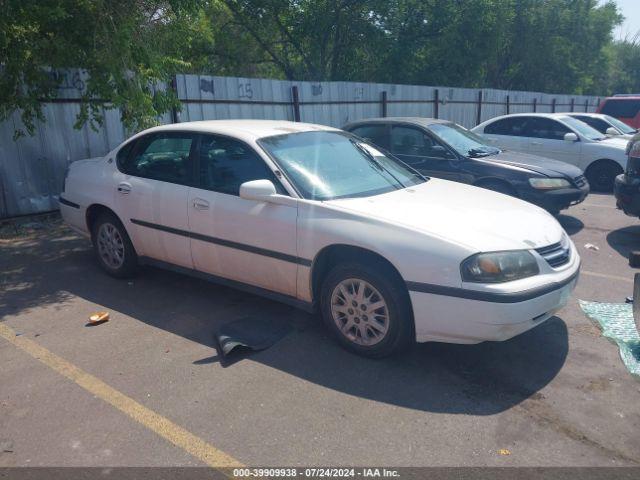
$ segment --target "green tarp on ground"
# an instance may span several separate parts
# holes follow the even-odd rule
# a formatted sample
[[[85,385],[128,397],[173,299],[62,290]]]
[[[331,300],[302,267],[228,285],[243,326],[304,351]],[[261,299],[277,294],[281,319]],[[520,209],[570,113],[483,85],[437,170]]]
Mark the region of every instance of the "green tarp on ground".
[[[623,363],[632,375],[640,376],[640,336],[638,332],[634,321],[632,304],[614,304],[608,303],[590,302],[579,300],[580,307],[589,319],[597,323],[601,330],[603,335],[613,341],[618,345]]]

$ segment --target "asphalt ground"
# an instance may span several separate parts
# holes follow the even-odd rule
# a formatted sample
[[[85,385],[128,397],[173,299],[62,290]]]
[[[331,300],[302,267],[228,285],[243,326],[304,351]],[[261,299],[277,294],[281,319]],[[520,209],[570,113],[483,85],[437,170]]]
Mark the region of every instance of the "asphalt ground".
[[[402,356],[380,360],[362,359],[341,349],[328,335],[318,318],[262,298],[165,271],[145,267],[134,280],[116,280],[102,273],[93,259],[89,243],[53,220],[37,228],[2,229],[0,254],[0,466],[166,466],[215,465],[284,466],[637,466],[640,462],[640,383],[625,370],[615,345],[604,339],[578,308],[577,299],[619,303],[632,293],[634,269],[628,266],[627,252],[640,248],[640,221],[617,211],[611,195],[590,195],[583,204],[573,207],[559,217],[581,253],[583,264],[579,284],[567,307],[538,327],[507,342],[464,346],[431,343],[418,345]],[[295,330],[266,351],[238,356],[232,361],[220,361],[213,346],[213,332],[225,322],[253,316],[287,318]],[[95,327],[84,326],[91,312],[109,310],[111,321]]]

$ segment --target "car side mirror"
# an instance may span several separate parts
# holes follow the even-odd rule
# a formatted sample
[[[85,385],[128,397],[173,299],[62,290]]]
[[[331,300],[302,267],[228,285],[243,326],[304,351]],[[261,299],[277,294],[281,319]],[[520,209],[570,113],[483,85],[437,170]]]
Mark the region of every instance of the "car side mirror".
[[[572,132],[569,132],[564,135],[564,140],[568,142],[575,142],[579,140],[577,135],[576,134]]]
[[[251,200],[261,202],[271,202],[271,197],[276,196],[277,192],[275,186],[270,180],[264,179],[259,180],[254,180],[242,183],[240,186],[239,193],[240,197],[247,200]]]
[[[606,129],[606,135],[615,136],[619,135],[619,133],[614,127],[610,127]]]
[[[278,193],[275,186],[272,181],[265,179],[261,179],[259,180],[254,180],[242,183],[239,189],[239,196],[244,199],[259,202],[274,204],[291,207],[297,207],[297,199],[287,195]]]

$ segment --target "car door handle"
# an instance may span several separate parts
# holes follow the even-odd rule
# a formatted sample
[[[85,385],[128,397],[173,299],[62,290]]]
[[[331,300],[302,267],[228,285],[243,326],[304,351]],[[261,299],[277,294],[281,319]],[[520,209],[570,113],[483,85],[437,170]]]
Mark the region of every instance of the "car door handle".
[[[531,142],[532,145],[540,146],[544,144],[541,142]]]
[[[116,190],[122,194],[129,194],[131,190],[131,185],[127,183],[119,183]]]
[[[208,201],[198,198],[197,198],[193,200],[192,204],[194,209],[199,210],[208,210],[210,205]]]

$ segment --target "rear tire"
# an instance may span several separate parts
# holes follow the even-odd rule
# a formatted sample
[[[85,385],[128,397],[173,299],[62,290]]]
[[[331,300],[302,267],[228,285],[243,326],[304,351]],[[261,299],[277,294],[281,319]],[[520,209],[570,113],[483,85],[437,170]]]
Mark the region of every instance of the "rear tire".
[[[320,295],[321,312],[324,322],[342,346],[351,351],[367,357],[380,358],[399,352],[408,348],[415,339],[413,317],[411,311],[409,297],[404,283],[397,273],[384,266],[374,264],[370,266],[357,263],[335,265],[329,272],[322,283]]]
[[[92,241],[96,257],[101,268],[110,275],[117,278],[127,278],[133,276],[137,270],[138,262],[137,255],[130,239],[124,227],[118,218],[113,214],[104,212],[100,214],[92,226]]]
[[[623,172],[622,167],[617,163],[611,160],[599,160],[589,165],[585,172],[585,175],[590,185],[592,191],[599,192],[609,193],[613,191],[615,177]]]

